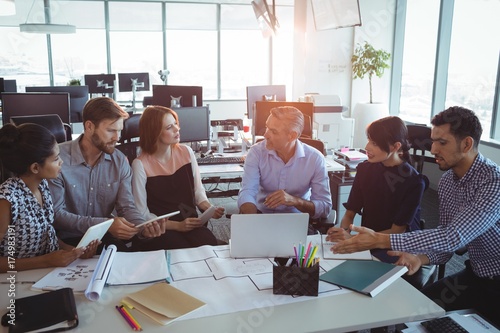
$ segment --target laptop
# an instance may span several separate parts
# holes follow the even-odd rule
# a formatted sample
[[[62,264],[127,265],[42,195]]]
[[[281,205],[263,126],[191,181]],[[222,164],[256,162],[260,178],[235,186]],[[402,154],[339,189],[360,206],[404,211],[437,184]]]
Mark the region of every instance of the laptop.
[[[263,257],[267,258],[278,257],[291,257],[295,256],[294,247],[299,245],[299,243],[306,244],[309,218],[309,214],[303,213],[276,213],[274,214],[235,214],[231,215],[231,220],[230,255],[234,258],[254,258]]]

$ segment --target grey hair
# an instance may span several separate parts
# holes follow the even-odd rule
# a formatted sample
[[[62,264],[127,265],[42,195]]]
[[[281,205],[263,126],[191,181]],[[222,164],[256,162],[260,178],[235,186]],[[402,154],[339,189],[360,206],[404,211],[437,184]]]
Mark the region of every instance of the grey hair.
[[[297,133],[297,137],[300,137],[304,128],[304,116],[302,112],[298,109],[294,107],[290,106],[281,106],[279,107],[275,107],[270,110],[271,115],[277,118],[278,120],[285,121],[287,124],[288,131],[294,131]]]

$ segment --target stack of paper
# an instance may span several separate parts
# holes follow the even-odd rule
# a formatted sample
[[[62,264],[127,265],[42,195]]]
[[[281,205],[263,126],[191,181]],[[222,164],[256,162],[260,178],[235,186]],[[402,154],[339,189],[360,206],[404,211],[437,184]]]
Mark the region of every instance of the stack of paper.
[[[65,267],[56,268],[37,282],[32,287],[33,290],[55,290],[67,287],[72,288],[74,292],[79,293],[85,292],[86,297],[92,301],[97,301],[105,285],[117,285],[138,284],[162,281],[170,281],[170,274],[168,260],[168,251],[163,250],[144,252],[117,252],[115,245],[111,245],[101,254],[99,259],[77,259],[71,264]]]
[[[326,259],[349,260],[372,260],[372,256],[369,250],[357,252],[346,254],[342,254],[334,253],[330,250],[333,245],[337,243],[333,242],[327,241],[326,240],[327,235],[322,235],[322,246],[323,258]]]

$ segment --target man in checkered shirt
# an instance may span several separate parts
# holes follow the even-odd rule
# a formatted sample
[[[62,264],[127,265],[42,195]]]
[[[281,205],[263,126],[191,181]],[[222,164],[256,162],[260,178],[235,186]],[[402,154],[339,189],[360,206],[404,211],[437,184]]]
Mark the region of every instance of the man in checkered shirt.
[[[409,270],[408,274],[414,274],[422,264],[444,264],[451,258],[455,250],[465,246],[469,254],[464,270],[440,280],[421,291],[447,311],[453,310],[473,308],[496,325],[500,324],[500,167],[478,152],[478,145],[482,132],[480,121],[473,112],[462,107],[451,107],[435,116],[431,122],[433,126],[431,135],[432,143],[431,153],[435,155],[436,161],[440,169],[446,171],[442,176],[438,188],[440,221],[437,228],[399,234],[382,234],[366,228],[351,225],[351,229],[359,234],[332,247],[333,252],[348,253],[375,248],[390,248],[394,250],[388,252],[400,257],[397,264],[407,266]]]

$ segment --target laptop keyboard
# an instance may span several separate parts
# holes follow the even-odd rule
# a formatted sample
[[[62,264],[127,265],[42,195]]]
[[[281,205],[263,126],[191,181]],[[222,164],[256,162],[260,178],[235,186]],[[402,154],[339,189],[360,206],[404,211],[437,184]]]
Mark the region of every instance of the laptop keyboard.
[[[197,161],[198,165],[207,165],[226,164],[243,164],[245,160],[245,156],[235,156],[225,157],[216,156],[212,157],[209,157],[197,158]]]
[[[447,317],[443,317],[427,321],[422,322],[421,325],[424,326],[426,330],[430,333],[467,333],[468,331],[458,324],[455,320],[451,318],[446,316]]]

